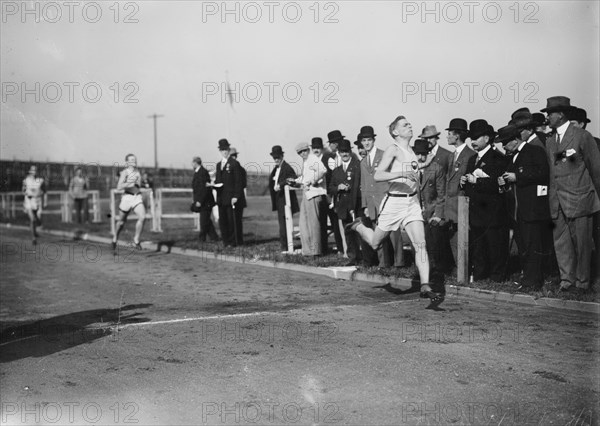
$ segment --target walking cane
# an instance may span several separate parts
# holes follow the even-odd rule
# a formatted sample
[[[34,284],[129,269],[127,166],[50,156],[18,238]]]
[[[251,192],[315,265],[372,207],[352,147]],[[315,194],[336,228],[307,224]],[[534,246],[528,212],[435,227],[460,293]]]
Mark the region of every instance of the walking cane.
[[[237,247],[238,242],[237,225],[237,221],[235,204],[232,204],[233,216],[234,237],[234,240]]]

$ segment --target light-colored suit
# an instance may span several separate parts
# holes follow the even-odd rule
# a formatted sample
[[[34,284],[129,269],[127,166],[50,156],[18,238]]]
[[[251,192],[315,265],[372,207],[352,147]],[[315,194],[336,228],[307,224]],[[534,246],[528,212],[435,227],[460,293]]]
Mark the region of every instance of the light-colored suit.
[[[568,287],[573,284],[584,289],[589,287],[592,241],[592,215],[600,209],[600,152],[593,137],[589,132],[569,124],[559,144],[555,133],[545,142],[550,168],[550,182],[548,190],[551,217],[554,222],[554,242],[561,278],[561,286]]]

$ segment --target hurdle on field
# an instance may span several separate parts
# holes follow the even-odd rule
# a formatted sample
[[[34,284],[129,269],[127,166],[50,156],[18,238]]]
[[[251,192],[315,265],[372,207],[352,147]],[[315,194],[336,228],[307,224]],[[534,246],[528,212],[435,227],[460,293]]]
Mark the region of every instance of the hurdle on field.
[[[110,209],[111,215],[110,219],[111,225],[111,234],[115,236],[116,230],[117,210],[118,208],[116,200],[116,195],[124,194],[124,190],[112,189],[110,191]],[[150,213],[146,212],[145,219],[152,219],[152,232],[158,232],[158,226],[153,191],[149,189],[144,188],[140,190],[143,195],[147,195],[149,198],[150,209]],[[137,218],[136,212],[132,212],[132,217]]]
[[[158,232],[162,232],[162,218],[171,219],[178,219],[185,218],[194,219],[195,231],[200,231],[200,223],[199,214],[189,211],[186,213],[172,213],[164,214],[162,205],[163,201],[163,194],[171,194],[175,193],[182,194],[188,194],[191,201],[192,197],[192,189],[176,188],[161,188],[157,190],[156,207],[156,223],[157,221],[156,230]]]

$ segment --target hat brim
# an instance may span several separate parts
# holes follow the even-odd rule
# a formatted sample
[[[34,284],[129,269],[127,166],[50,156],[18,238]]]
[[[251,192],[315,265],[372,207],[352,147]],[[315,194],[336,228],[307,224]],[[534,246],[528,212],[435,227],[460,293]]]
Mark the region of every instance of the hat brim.
[[[450,130],[455,131],[464,131],[468,133],[468,129],[466,128],[462,128],[450,127],[445,129],[446,131]]]
[[[373,138],[377,136],[376,134],[359,134],[359,140],[365,138]]]
[[[473,140],[475,140],[481,137],[486,135],[490,137],[491,140],[495,140],[494,139],[496,135],[496,132],[492,131],[479,131],[481,132],[473,133],[469,132],[468,137]]]
[[[425,139],[429,139],[434,137],[438,137],[441,133],[442,132],[438,132],[434,134],[428,136],[423,134],[418,136],[420,138]]]
[[[567,112],[571,111],[576,107],[570,106],[552,106],[554,107],[549,107],[539,110],[544,113],[561,112]]]

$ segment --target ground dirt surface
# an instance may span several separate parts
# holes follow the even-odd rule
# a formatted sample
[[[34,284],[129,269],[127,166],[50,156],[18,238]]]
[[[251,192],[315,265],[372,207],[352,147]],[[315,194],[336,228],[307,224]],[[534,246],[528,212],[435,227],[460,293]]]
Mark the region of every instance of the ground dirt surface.
[[[33,246],[27,231],[0,229],[2,251],[0,369],[2,424],[266,424],[547,425],[589,425],[598,423],[598,319],[596,315],[505,303],[450,297],[437,309],[427,309],[428,303],[417,294],[371,283],[341,281],[305,273],[122,247],[115,256],[108,245],[70,241],[45,235]]]

